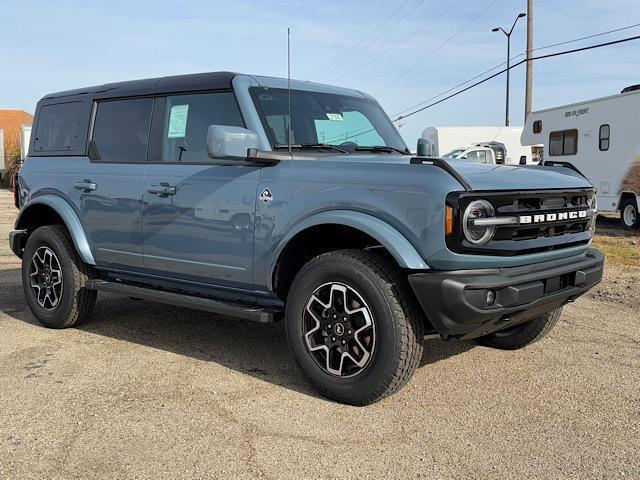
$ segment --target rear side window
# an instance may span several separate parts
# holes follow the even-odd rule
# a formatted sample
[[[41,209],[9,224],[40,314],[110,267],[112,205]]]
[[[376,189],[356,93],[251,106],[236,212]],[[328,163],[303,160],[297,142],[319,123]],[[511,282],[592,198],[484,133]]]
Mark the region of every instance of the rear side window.
[[[549,155],[552,156],[573,155],[577,154],[578,131],[575,129],[551,132],[549,139]]]
[[[153,104],[153,98],[136,98],[132,99],[102,101],[97,104],[92,140],[90,148],[92,158],[99,161],[133,163],[146,161],[149,134]]]
[[[83,115],[83,102],[73,102],[45,105],[41,107],[37,122],[34,143],[34,152],[73,152],[84,151],[86,139],[86,120]]]
[[[189,94],[170,96],[166,97],[166,107],[162,148],[162,160],[166,162],[183,162],[196,163],[213,161],[207,155],[207,132],[210,125],[219,125],[245,127],[234,96],[232,92],[217,92],[215,93]]]

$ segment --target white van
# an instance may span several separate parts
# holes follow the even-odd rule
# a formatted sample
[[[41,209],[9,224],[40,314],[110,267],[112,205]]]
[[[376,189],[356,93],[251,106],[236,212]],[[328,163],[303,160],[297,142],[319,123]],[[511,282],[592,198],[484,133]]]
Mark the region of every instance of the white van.
[[[638,213],[638,195],[640,191],[640,137],[638,130],[638,115],[640,111],[640,85],[624,89],[620,94],[534,112],[528,116],[521,139],[523,145],[544,144],[544,160],[569,162],[581,171],[597,187],[599,210],[612,212],[619,211],[623,226],[627,229],[640,228],[640,217]]]

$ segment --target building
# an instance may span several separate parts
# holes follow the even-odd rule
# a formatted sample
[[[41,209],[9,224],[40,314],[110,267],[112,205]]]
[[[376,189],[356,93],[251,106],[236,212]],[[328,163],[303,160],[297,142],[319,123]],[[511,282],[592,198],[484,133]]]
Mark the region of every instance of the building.
[[[8,166],[7,160],[11,154],[12,150],[20,148],[20,130],[22,125],[31,125],[33,121],[33,115],[21,110],[11,109],[0,110],[0,128],[3,132],[4,141],[2,146],[0,146],[0,152],[4,151],[4,157],[0,163],[0,170],[2,170],[4,165]]]

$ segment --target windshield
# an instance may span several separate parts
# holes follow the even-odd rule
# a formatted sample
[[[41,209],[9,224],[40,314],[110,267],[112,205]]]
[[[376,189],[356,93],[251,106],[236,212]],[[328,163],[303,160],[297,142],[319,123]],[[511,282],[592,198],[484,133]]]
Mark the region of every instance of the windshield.
[[[454,149],[454,150],[442,156],[445,157],[454,158],[458,158],[465,150],[466,149]]]
[[[291,144],[298,148],[317,148],[328,145],[338,147],[333,149],[324,148],[327,152],[344,151],[348,153],[369,148],[374,152],[390,153],[399,151],[408,153],[406,145],[389,119],[378,103],[367,98],[299,90],[291,90]],[[254,86],[250,91],[273,149],[288,145],[287,133],[288,127],[288,90]]]

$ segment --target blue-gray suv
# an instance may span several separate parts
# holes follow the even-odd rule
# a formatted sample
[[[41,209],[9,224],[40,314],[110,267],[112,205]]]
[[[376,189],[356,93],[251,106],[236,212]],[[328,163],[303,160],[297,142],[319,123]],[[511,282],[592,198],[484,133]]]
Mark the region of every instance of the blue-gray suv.
[[[563,163],[529,167],[492,165],[412,154],[376,100],[361,91],[296,81],[249,75],[219,72],[114,83],[46,95],[37,105],[29,155],[16,180],[15,197],[20,213],[9,239],[12,250],[21,258],[24,295],[34,315],[48,328],[76,327],[90,314],[98,290],[264,322],[285,321],[288,342],[299,365],[318,393],[355,406],[372,403],[400,389],[410,379],[421,360],[424,334],[477,340],[482,345],[505,349],[521,348],[541,338],[556,324],[563,305],[576,299],[602,279],[603,255],[590,247],[595,225],[596,199],[592,184],[570,165]]]

